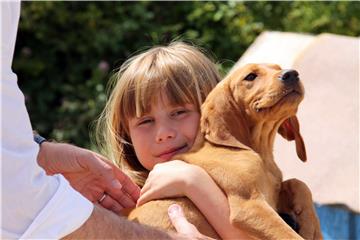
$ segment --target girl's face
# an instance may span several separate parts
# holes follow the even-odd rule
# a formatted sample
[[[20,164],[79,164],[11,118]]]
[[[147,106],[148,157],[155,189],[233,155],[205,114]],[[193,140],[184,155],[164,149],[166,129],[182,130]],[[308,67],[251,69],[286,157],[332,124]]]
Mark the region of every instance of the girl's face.
[[[137,157],[141,164],[148,170],[152,170],[155,164],[168,161],[176,154],[187,152],[192,146],[195,140],[198,131],[200,115],[194,104],[188,104],[177,106],[171,106],[166,96],[159,99],[156,103],[152,104],[150,112],[139,118],[135,117],[128,120],[130,136]]]

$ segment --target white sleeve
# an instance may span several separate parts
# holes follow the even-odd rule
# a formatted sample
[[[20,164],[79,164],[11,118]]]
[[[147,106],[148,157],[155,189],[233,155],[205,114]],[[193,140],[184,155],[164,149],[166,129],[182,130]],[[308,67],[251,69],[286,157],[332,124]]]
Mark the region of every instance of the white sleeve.
[[[1,175],[1,186],[2,190],[1,195],[2,218],[1,225],[1,239],[18,238],[30,238],[37,239],[60,238],[72,232],[81,226],[91,215],[94,205],[73,189],[61,175],[49,176],[38,166],[36,160],[39,148],[33,140],[31,125],[24,101],[24,97],[17,84],[17,76],[13,73],[11,68],[20,11],[20,2],[9,1],[1,3],[1,85]]]

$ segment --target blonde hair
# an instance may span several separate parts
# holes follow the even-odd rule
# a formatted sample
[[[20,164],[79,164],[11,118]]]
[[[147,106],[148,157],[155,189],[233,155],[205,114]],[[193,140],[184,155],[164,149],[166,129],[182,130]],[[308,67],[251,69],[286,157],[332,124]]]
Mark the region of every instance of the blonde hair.
[[[128,120],[134,117],[140,117],[144,114],[150,111],[151,105],[158,98],[160,93],[166,93],[170,103],[175,105],[189,103],[195,104],[200,113],[200,107],[208,94],[220,80],[220,77],[215,64],[210,60],[200,51],[197,48],[181,42],[174,42],[167,46],[160,46],[154,47],[127,60],[113,77],[113,89],[105,107],[97,123],[97,142],[102,149],[104,154],[129,175],[139,186],[143,186],[149,172],[141,165],[136,156],[129,137]]]

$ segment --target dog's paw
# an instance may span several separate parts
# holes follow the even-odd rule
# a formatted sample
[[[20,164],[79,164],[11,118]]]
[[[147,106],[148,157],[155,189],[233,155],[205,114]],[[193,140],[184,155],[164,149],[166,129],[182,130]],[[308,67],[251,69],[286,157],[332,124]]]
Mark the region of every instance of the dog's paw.
[[[318,219],[314,208],[313,205],[305,205],[299,206],[301,205],[295,205],[293,210],[296,217],[296,221],[299,227],[298,232],[304,239],[314,240],[317,239],[322,239],[320,228],[319,220]]]
[[[305,239],[322,239],[319,221],[313,204],[311,191],[310,190],[305,183],[297,179],[290,179],[282,183],[282,186],[280,194],[280,198],[282,202],[278,209],[283,211],[281,212],[286,212],[294,218],[298,226],[298,234]]]

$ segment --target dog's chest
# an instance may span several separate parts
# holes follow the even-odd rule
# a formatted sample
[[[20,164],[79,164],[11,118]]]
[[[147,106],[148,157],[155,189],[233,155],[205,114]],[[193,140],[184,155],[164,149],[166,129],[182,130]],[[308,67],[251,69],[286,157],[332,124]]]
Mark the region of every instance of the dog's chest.
[[[208,173],[226,194],[237,194],[246,198],[251,196],[248,194],[261,194],[272,207],[276,209],[278,199],[278,195],[280,191],[282,176],[281,172],[275,164],[268,166],[256,152],[247,150],[240,151],[229,148],[215,147],[211,144],[206,142],[198,151],[183,154],[177,157],[189,163],[200,166],[205,169]]]

